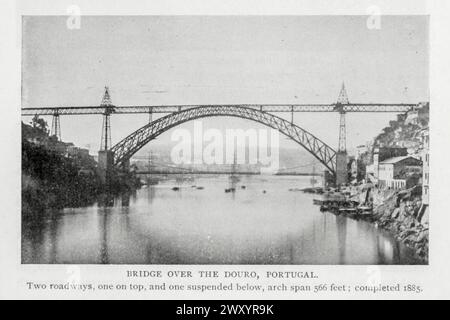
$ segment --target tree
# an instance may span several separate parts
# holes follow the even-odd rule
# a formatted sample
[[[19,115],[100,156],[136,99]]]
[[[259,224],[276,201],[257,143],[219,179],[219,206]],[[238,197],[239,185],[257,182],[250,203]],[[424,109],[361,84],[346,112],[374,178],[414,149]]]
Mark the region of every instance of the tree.
[[[31,122],[32,127],[40,131],[44,135],[48,135],[48,128],[47,130],[48,125],[46,121],[42,119],[36,114],[33,118]]]

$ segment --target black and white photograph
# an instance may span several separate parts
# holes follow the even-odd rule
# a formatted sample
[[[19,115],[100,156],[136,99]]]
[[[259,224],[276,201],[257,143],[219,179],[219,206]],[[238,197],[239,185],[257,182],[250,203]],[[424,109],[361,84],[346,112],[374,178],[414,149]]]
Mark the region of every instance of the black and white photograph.
[[[370,15],[267,15],[239,16],[223,15],[61,16],[23,15],[21,23],[21,261],[22,265],[72,264],[116,265],[429,265],[429,246],[430,189],[429,176],[430,147],[429,22],[429,15],[378,15],[375,9]]]
[[[442,300],[450,298],[450,242],[448,204],[450,117],[450,2],[445,0],[285,0],[4,0],[0,2],[0,133],[0,300],[150,300],[146,314],[162,314],[164,318],[291,318],[291,314],[305,314],[299,300]]]

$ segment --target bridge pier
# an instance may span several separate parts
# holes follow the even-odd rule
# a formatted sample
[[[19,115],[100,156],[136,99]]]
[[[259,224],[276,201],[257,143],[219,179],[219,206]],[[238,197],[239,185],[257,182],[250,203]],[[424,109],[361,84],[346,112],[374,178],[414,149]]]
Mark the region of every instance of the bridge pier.
[[[128,160],[124,160],[122,163],[121,169],[124,171],[128,172],[129,170],[130,172],[130,159],[126,159]]]
[[[102,150],[98,152],[98,166],[101,180],[103,184],[109,184],[113,170],[114,170],[114,152],[107,150]]]
[[[336,182],[335,180],[335,176],[328,170],[324,170],[323,177],[323,188],[325,188],[334,187]]]
[[[338,187],[343,184],[345,184],[348,182],[348,178],[347,157],[347,152],[345,151],[338,151],[336,154],[336,186]]]

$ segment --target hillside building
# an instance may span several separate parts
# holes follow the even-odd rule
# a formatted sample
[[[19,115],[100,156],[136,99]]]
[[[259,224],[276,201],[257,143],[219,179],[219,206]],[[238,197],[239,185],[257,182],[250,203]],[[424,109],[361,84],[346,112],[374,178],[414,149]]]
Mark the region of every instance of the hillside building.
[[[422,194],[422,203],[425,205],[429,205],[429,179],[430,181],[429,172],[430,172],[429,167],[430,156],[429,155],[429,133],[428,129],[423,131],[422,139],[423,139],[422,159],[423,165]]]
[[[419,160],[411,156],[401,156],[387,159],[379,163],[378,172],[378,183],[380,187],[396,189],[409,188],[418,184],[422,173],[422,161]]]
[[[398,157],[403,157],[408,155],[408,151],[407,148],[395,147],[377,147],[374,149],[373,160],[373,165],[370,169],[369,167],[369,172],[371,172],[376,179],[379,179],[379,164],[384,161],[391,158]]]

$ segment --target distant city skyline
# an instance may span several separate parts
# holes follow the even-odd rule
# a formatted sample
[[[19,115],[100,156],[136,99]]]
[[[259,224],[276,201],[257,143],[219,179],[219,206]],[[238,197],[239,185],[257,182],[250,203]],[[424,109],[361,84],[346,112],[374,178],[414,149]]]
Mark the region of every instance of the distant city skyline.
[[[367,16],[258,16],[217,16],[82,17],[81,30],[69,30],[66,26],[67,17],[25,17],[23,21],[23,91],[22,107],[78,105],[99,105],[105,84],[110,87],[113,103],[117,105],[274,103],[331,103],[336,101],[341,84],[345,82],[350,102],[415,103],[428,100],[428,18],[424,16],[382,16],[382,27],[378,30],[367,29]],[[61,117],[62,139],[83,147],[90,144],[91,152],[100,149],[101,116]],[[372,139],[397,116],[391,114],[347,114],[347,145],[350,150]],[[296,124],[309,131],[336,149],[338,134],[338,114],[313,114],[301,113],[295,115]],[[112,140],[114,144],[147,122],[147,116],[112,115]],[[258,124],[239,119],[225,122],[223,118],[204,119],[204,128],[260,128]],[[170,145],[169,131],[150,144]],[[291,148],[298,147],[295,143],[282,138],[281,147]],[[192,123],[186,123],[182,127],[192,129]],[[51,125],[51,116],[47,120]]]

